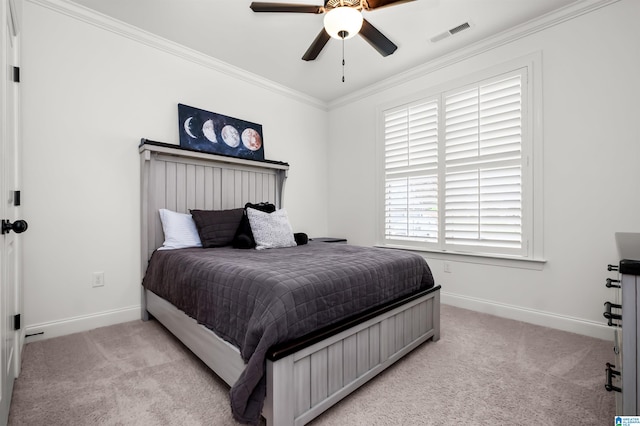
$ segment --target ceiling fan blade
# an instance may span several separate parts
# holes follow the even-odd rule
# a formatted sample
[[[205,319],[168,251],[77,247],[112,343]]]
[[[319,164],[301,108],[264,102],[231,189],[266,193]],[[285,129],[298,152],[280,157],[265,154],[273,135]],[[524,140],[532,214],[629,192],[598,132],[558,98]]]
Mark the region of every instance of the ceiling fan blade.
[[[359,34],[373,47],[383,56],[385,57],[394,53],[397,47],[394,43],[385,36],[371,24],[367,20],[363,20],[363,24]]]
[[[305,53],[302,58],[303,60],[308,61],[315,60],[319,54],[331,37],[323,28]]]
[[[369,7],[365,7],[365,10],[371,10],[397,5],[404,3],[410,2],[416,0],[367,0],[366,2],[368,6]]]
[[[323,7],[314,5],[291,4],[283,3],[255,2],[250,3],[250,8],[255,12],[267,12],[312,13],[318,14],[324,12]]]

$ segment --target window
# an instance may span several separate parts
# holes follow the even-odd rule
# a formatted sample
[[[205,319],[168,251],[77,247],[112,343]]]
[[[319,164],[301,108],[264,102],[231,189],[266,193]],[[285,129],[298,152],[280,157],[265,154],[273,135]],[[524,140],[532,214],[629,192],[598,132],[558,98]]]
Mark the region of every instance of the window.
[[[459,87],[447,87],[432,96],[381,110],[383,150],[384,209],[383,244],[387,245],[449,252],[525,258],[532,257],[530,242],[532,237],[533,209],[532,173],[530,163],[532,140],[529,129],[529,106],[528,68],[524,67]]]

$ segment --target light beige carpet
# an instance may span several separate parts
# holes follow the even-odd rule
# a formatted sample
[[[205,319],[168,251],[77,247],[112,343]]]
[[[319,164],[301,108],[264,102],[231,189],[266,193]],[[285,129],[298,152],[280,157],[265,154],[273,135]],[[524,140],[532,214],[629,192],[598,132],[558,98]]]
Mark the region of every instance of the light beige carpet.
[[[613,360],[612,343],[443,305],[441,319],[441,341],[424,344],[388,370],[312,422],[313,426],[330,425],[588,425],[599,426],[613,424],[614,395],[604,390],[605,362]],[[15,385],[9,420],[12,425],[236,425],[230,414],[226,385],[155,321],[147,322],[137,321],[27,344],[23,354],[22,372]]]

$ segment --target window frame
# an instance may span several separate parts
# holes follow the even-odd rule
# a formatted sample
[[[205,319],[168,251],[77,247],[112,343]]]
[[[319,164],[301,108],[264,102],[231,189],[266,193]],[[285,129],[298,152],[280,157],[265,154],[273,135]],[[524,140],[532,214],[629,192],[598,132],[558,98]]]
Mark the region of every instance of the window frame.
[[[537,52],[517,59],[472,73],[420,91],[414,95],[398,99],[378,105],[376,109],[376,152],[377,156],[376,179],[376,210],[377,214],[376,246],[405,249],[419,251],[485,258],[510,259],[540,262],[544,262],[543,251],[542,159],[543,153],[542,126],[542,98],[541,53]],[[455,91],[461,91],[466,88],[488,80],[494,80],[503,75],[516,72],[523,69],[522,94],[522,143],[521,147],[522,167],[522,248],[518,252],[497,250],[486,251],[481,247],[464,247],[447,245],[444,239],[444,182],[439,180],[444,176],[444,170],[439,170],[438,209],[438,243],[431,243],[412,241],[387,240],[385,233],[385,112],[434,99],[438,99],[439,121],[444,120],[443,100],[446,94]],[[438,155],[439,163],[438,167],[444,169],[444,126],[439,124],[438,138],[439,142]]]

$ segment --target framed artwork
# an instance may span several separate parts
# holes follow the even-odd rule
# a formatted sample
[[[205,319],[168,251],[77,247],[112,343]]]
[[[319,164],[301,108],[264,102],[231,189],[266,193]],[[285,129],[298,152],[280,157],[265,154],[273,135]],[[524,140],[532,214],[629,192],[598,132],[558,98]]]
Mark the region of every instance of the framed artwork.
[[[179,138],[181,147],[199,151],[256,160],[264,160],[264,145],[261,125],[215,113],[178,103]]]

